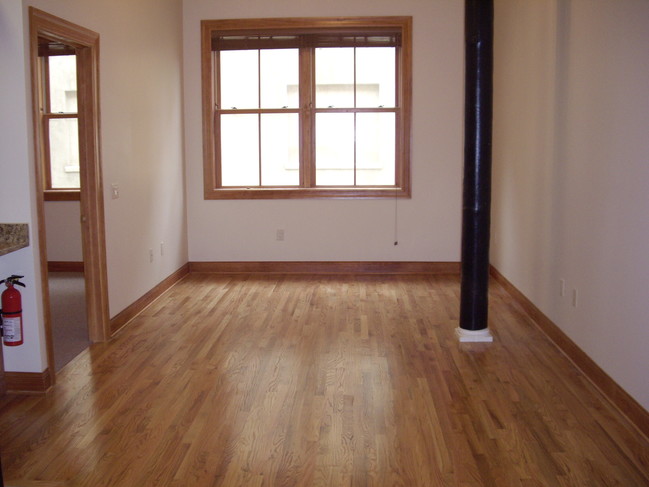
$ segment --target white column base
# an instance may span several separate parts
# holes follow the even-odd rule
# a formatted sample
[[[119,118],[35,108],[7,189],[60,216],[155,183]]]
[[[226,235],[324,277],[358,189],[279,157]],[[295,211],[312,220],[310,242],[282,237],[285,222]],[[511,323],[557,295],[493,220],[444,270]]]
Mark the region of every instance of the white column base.
[[[490,332],[488,328],[480,330],[466,330],[459,327],[455,331],[458,338],[460,342],[493,342],[493,337]]]

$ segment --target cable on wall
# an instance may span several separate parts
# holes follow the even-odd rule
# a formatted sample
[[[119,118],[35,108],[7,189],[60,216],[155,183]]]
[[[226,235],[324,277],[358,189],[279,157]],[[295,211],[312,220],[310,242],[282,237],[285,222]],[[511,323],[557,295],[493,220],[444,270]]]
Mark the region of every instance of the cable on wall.
[[[395,195],[394,202],[394,246],[398,246],[398,196],[397,192],[398,190],[399,189],[395,188],[394,195]]]

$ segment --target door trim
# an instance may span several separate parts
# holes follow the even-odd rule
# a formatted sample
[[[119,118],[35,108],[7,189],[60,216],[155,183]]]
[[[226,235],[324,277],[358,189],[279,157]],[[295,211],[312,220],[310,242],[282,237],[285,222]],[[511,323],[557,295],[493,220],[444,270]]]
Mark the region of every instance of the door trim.
[[[44,322],[49,370],[55,372],[50,309],[47,254],[44,209],[43,175],[42,162],[43,137],[39,111],[40,85],[39,71],[37,63],[39,36],[61,41],[76,48],[78,59],[77,89],[80,102],[78,106],[81,191],[80,198],[83,258],[85,266],[86,301],[89,337],[92,342],[104,341],[110,338],[104,214],[103,189],[100,154],[99,65],[99,34],[30,6],[29,11],[30,39],[30,59],[32,78],[32,95],[36,177],[36,186],[41,278]]]

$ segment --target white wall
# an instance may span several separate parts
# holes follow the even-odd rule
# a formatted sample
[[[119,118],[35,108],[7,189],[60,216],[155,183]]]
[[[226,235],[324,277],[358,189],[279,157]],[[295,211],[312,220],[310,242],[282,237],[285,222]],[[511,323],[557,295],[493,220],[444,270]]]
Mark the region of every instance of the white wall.
[[[0,78],[1,82],[0,109],[0,223],[29,223],[31,246],[0,257],[0,279],[15,273],[26,276],[23,280],[27,287],[21,290],[23,307],[24,345],[17,347],[3,347],[5,370],[12,371],[42,372],[47,364],[42,319],[39,267],[39,256],[37,238],[37,219],[35,213],[35,198],[33,185],[34,169],[30,158],[31,148],[28,136],[29,128],[26,109],[28,98],[31,94],[26,87],[26,68],[23,53],[23,14],[20,0],[0,1]]]
[[[79,262],[83,261],[82,242],[80,215],[80,203],[77,201],[49,201],[44,203],[47,243],[47,257],[49,261]]]
[[[530,2],[496,0],[494,147],[493,264],[637,401],[649,410],[649,383],[645,375],[649,365],[649,337],[647,293],[649,286],[649,263],[646,251],[649,240],[649,95],[649,2],[642,0],[547,0]],[[565,279],[567,296],[559,296],[559,279]],[[572,306],[572,289],[578,292],[577,307]]]
[[[285,261],[295,260],[458,261],[460,252],[462,155],[463,78],[463,3],[455,0],[418,1],[366,0],[285,0],[269,2],[264,0],[184,0],[183,7],[185,130],[190,261]],[[200,19],[260,17],[369,16],[375,15],[412,15],[414,36],[412,154],[413,199],[397,201],[399,245],[394,247],[395,200],[335,200],[203,201],[200,60]],[[276,229],[285,229],[285,241],[275,241]]]
[[[90,2],[79,0],[33,0],[24,2],[95,31],[100,34],[101,159],[103,170],[110,316],[114,316],[187,262],[182,139],[181,0],[101,0]],[[120,197],[112,200],[110,188],[113,183],[119,185]],[[154,262],[149,263],[149,248],[154,251]],[[164,241],[164,254],[159,248]]]

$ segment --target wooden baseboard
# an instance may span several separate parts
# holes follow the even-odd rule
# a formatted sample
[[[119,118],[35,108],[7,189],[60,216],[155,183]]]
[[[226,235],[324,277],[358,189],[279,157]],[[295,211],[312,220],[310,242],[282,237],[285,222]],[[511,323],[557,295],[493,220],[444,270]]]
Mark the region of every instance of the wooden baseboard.
[[[67,482],[63,481],[36,480],[16,480],[8,479],[5,485],[9,486],[22,487],[65,487],[69,485]]]
[[[636,426],[649,439],[649,413],[605,372],[550,319],[496,269],[491,265],[490,270],[491,276],[505,289],[539,327],[555,344],[607,398],[610,402]]]
[[[52,385],[52,377],[48,368],[46,370],[40,373],[26,372],[5,372],[5,380],[7,392],[14,393],[28,394],[45,393]]]
[[[68,261],[48,261],[48,272],[84,272],[84,262]]]
[[[319,261],[310,262],[306,261],[267,261],[263,262],[189,262],[190,272],[201,273],[215,273],[238,274],[258,273],[287,274],[452,274],[457,275],[460,271],[460,262],[371,262],[359,261],[355,262]]]
[[[180,268],[162,281],[149,291],[110,320],[110,330],[112,336],[128,323],[132,319],[166,291],[188,274],[190,269],[189,264],[185,264]]]

